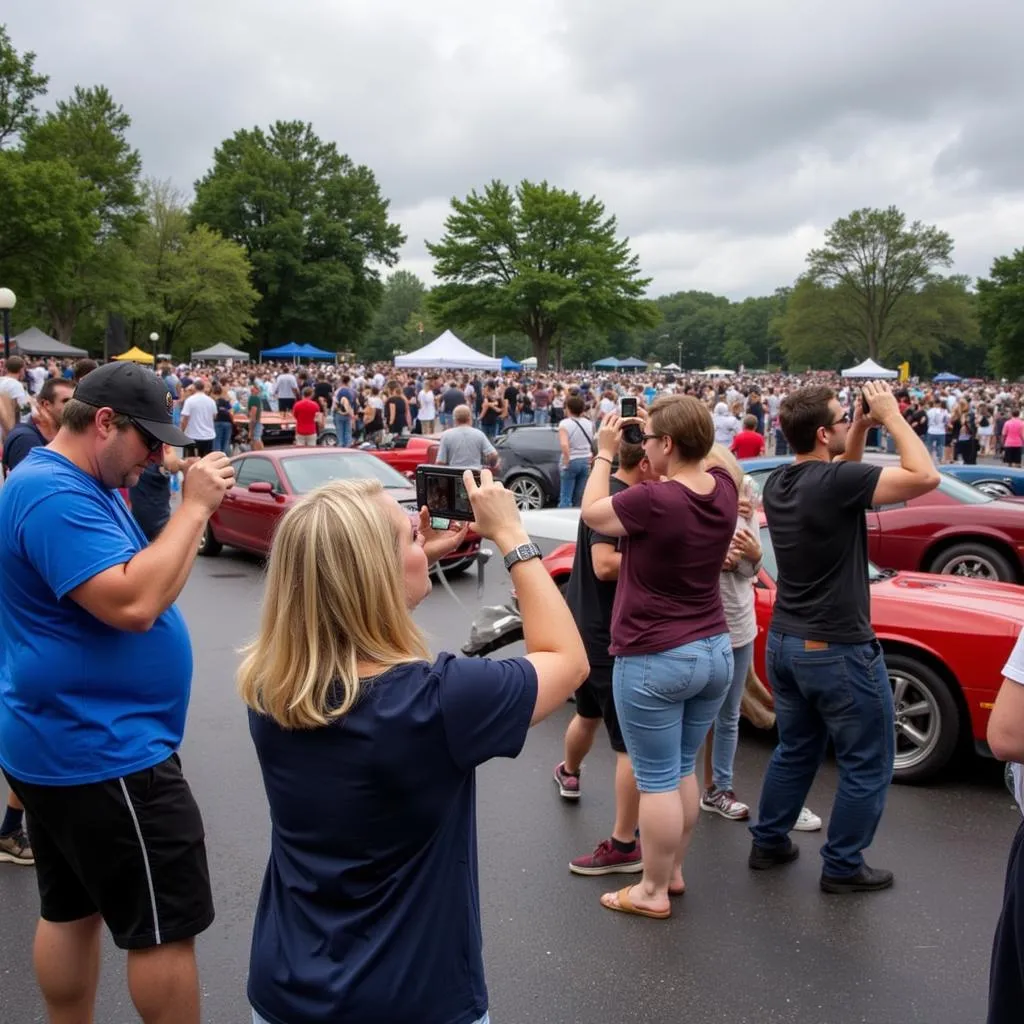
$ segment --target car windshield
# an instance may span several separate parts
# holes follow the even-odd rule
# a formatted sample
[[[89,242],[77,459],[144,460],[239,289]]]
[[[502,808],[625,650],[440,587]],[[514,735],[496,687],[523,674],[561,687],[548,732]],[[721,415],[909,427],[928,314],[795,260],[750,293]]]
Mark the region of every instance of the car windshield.
[[[777,579],[777,564],[769,529],[765,526],[761,526],[760,537],[762,549],[762,566],[765,572],[773,581]],[[868,580],[872,583],[891,574],[890,572],[881,570],[869,561],[868,566]]]
[[[280,459],[281,467],[293,492],[300,494],[306,493],[325,483],[336,480],[378,479],[387,490],[407,490],[413,485],[398,472],[381,460],[367,453],[331,453],[327,454],[293,455]]]
[[[940,482],[937,490],[960,503],[969,504],[981,504],[990,503],[996,499],[988,494],[970,485],[952,477],[945,473],[940,473]]]

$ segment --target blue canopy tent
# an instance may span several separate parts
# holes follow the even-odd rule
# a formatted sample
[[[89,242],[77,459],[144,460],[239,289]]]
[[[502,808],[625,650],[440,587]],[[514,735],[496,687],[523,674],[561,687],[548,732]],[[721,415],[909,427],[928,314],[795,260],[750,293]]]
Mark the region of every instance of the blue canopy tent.
[[[336,354],[318,348],[310,344],[301,344],[299,347],[303,350],[303,354],[309,358],[314,359],[334,359]]]
[[[521,364],[512,359],[506,355],[502,357],[501,364],[501,371],[517,371],[521,369]]]
[[[938,374],[933,378],[933,382],[938,383],[953,383],[960,382],[962,378],[949,372],[943,372]]]
[[[618,361],[618,367],[624,369],[646,369],[648,364],[644,361],[635,357],[629,357]]]
[[[310,355],[306,350],[306,346],[300,345],[294,342],[292,342],[270,349],[260,351],[260,358],[266,357],[273,358],[298,358]]]
[[[614,369],[620,367],[620,361],[614,357],[608,357],[598,361],[596,361],[592,364],[593,368],[610,369]]]

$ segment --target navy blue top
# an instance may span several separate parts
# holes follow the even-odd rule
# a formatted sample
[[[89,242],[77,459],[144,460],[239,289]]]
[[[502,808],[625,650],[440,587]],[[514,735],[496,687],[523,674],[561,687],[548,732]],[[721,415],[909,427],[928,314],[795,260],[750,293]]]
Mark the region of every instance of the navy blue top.
[[[249,720],[271,811],[271,851],[255,919],[248,985],[249,1000],[258,1013],[273,1024],[472,1024],[487,1011],[479,906],[475,804],[475,767],[493,757],[517,757],[524,743],[536,701],[537,677],[527,659],[491,661],[440,655],[432,666],[422,662],[394,668],[367,684],[363,698],[347,716],[327,728],[285,731],[270,719],[250,711]]]

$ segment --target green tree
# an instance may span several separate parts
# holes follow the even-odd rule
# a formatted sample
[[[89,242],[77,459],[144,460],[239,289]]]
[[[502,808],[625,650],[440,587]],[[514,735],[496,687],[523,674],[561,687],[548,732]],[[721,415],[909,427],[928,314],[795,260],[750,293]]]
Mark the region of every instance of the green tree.
[[[67,163],[90,192],[94,229],[91,244],[84,253],[70,254],[52,273],[36,300],[48,316],[55,336],[69,342],[81,318],[100,320],[109,312],[130,315],[142,299],[138,271],[130,249],[142,221],[141,157],[127,142],[126,134],[131,122],[128,115],[103,86],[88,89],[77,87],[71,99],[63,101],[24,137],[24,159],[31,164]]]
[[[908,226],[905,215],[894,206],[884,210],[864,208],[836,221],[826,232],[825,245],[808,253],[807,279],[830,290],[840,299],[833,306],[832,315],[843,317],[843,338],[857,339],[860,354],[876,360],[891,344],[892,335],[904,326],[903,307],[913,302],[912,297],[933,280],[937,268],[952,265],[953,241],[947,233],[916,221]]]
[[[978,311],[982,335],[991,355],[991,361],[995,370],[1003,376],[1014,378],[1024,373],[1024,248],[1013,251],[1012,255],[998,257],[993,261],[988,279],[979,279],[977,283]]]
[[[23,136],[34,127],[37,117],[35,98],[45,94],[49,77],[35,72],[34,68],[36,56],[34,52],[18,53],[11,41],[5,25],[0,25],[0,149],[13,140]]]
[[[481,195],[474,190],[464,200],[454,199],[441,241],[426,246],[436,261],[435,274],[441,283],[432,290],[430,303],[438,319],[453,325],[472,324],[482,335],[520,331],[528,337],[539,365],[547,367],[554,344],[557,364],[561,365],[561,342],[565,333],[653,324],[657,315],[642,296],[649,281],[639,276],[638,259],[631,253],[627,239],[618,239],[615,216],[606,216],[602,202],[550,186],[523,181],[514,191],[500,181],[492,181]]]
[[[423,322],[426,334],[426,286],[413,272],[398,269],[389,276],[384,283],[380,304],[374,316],[371,328],[365,341],[359,349],[360,355],[369,360],[390,360],[396,351],[406,351],[419,347],[419,324]]]
[[[182,197],[167,185],[156,184],[149,188],[147,221],[138,238],[135,251],[140,264],[145,301],[141,330],[145,338],[154,327],[161,335],[161,348],[183,358],[189,350],[222,341],[235,346],[245,343],[254,322],[252,310],[260,297],[249,281],[251,268],[242,247],[201,224],[190,231],[188,211]]]
[[[339,153],[334,143],[321,141],[308,123],[278,121],[266,133],[259,128],[238,131],[215,150],[213,166],[197,184],[192,213],[194,223],[205,224],[243,246],[253,268],[253,280],[261,298],[256,309],[257,332],[262,348],[295,339],[357,350],[372,321],[383,290],[377,266],[393,266],[404,239],[399,227],[388,220],[388,203],[382,196],[372,171]]]

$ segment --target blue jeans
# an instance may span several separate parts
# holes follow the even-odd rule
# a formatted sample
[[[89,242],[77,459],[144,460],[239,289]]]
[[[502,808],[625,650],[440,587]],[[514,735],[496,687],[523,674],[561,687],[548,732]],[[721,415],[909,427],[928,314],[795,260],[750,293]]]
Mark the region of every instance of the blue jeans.
[[[568,467],[560,467],[560,495],[559,508],[580,507],[590,468],[590,458],[577,458],[570,460]]]
[[[252,1012],[252,1020],[253,1024],[270,1024],[266,1020],[259,1015],[254,1009]],[[485,1013],[475,1024],[490,1024],[489,1013]]]
[[[781,429],[777,427],[775,429],[775,454],[779,456],[789,454],[789,448],[788,443]]]
[[[638,790],[643,793],[671,792],[677,788],[681,779],[694,773],[696,756],[728,692],[733,672],[733,655],[728,634],[723,633],[659,653],[616,657],[613,675],[613,695],[622,733],[633,765]]]
[[[932,453],[934,459],[938,464],[942,461],[945,445],[945,434],[940,434],[926,433],[924,439],[928,450]]]
[[[499,432],[500,422],[489,423],[481,422],[480,424],[480,428],[485,435],[491,440],[493,440],[497,437]]]
[[[441,412],[438,415],[440,428],[443,430],[452,427],[454,423],[453,413]]]
[[[766,847],[786,845],[831,738],[839,773],[839,783],[830,818],[827,841],[822,850],[823,874],[836,878],[855,874],[863,865],[862,851],[870,846],[884,809],[888,786],[892,779],[895,748],[893,695],[879,642],[829,645],[808,651],[805,639],[769,631],[766,659],[768,679],[773,692],[780,741],[771,758],[763,784],[757,825],[750,828],[756,844]]]
[[[733,790],[733,768],[737,745],[741,703],[747,675],[753,658],[754,645],[752,641],[746,645],[732,648],[733,660],[733,675],[727,694],[715,721],[712,745],[712,779],[714,787],[719,790]]]
[[[518,421],[520,425],[528,425],[534,423],[534,412],[521,412],[518,416]]]
[[[550,421],[550,417],[549,408],[545,407],[546,408],[536,408],[534,414],[534,423],[537,425],[547,425]]]
[[[344,447],[350,447],[352,439],[352,421],[350,416],[338,413],[334,413],[333,418],[338,445]]]
[[[226,422],[216,421],[214,425],[215,427],[215,437],[214,446],[215,450],[222,452],[227,455],[231,455],[231,444],[233,428],[233,424]]]

